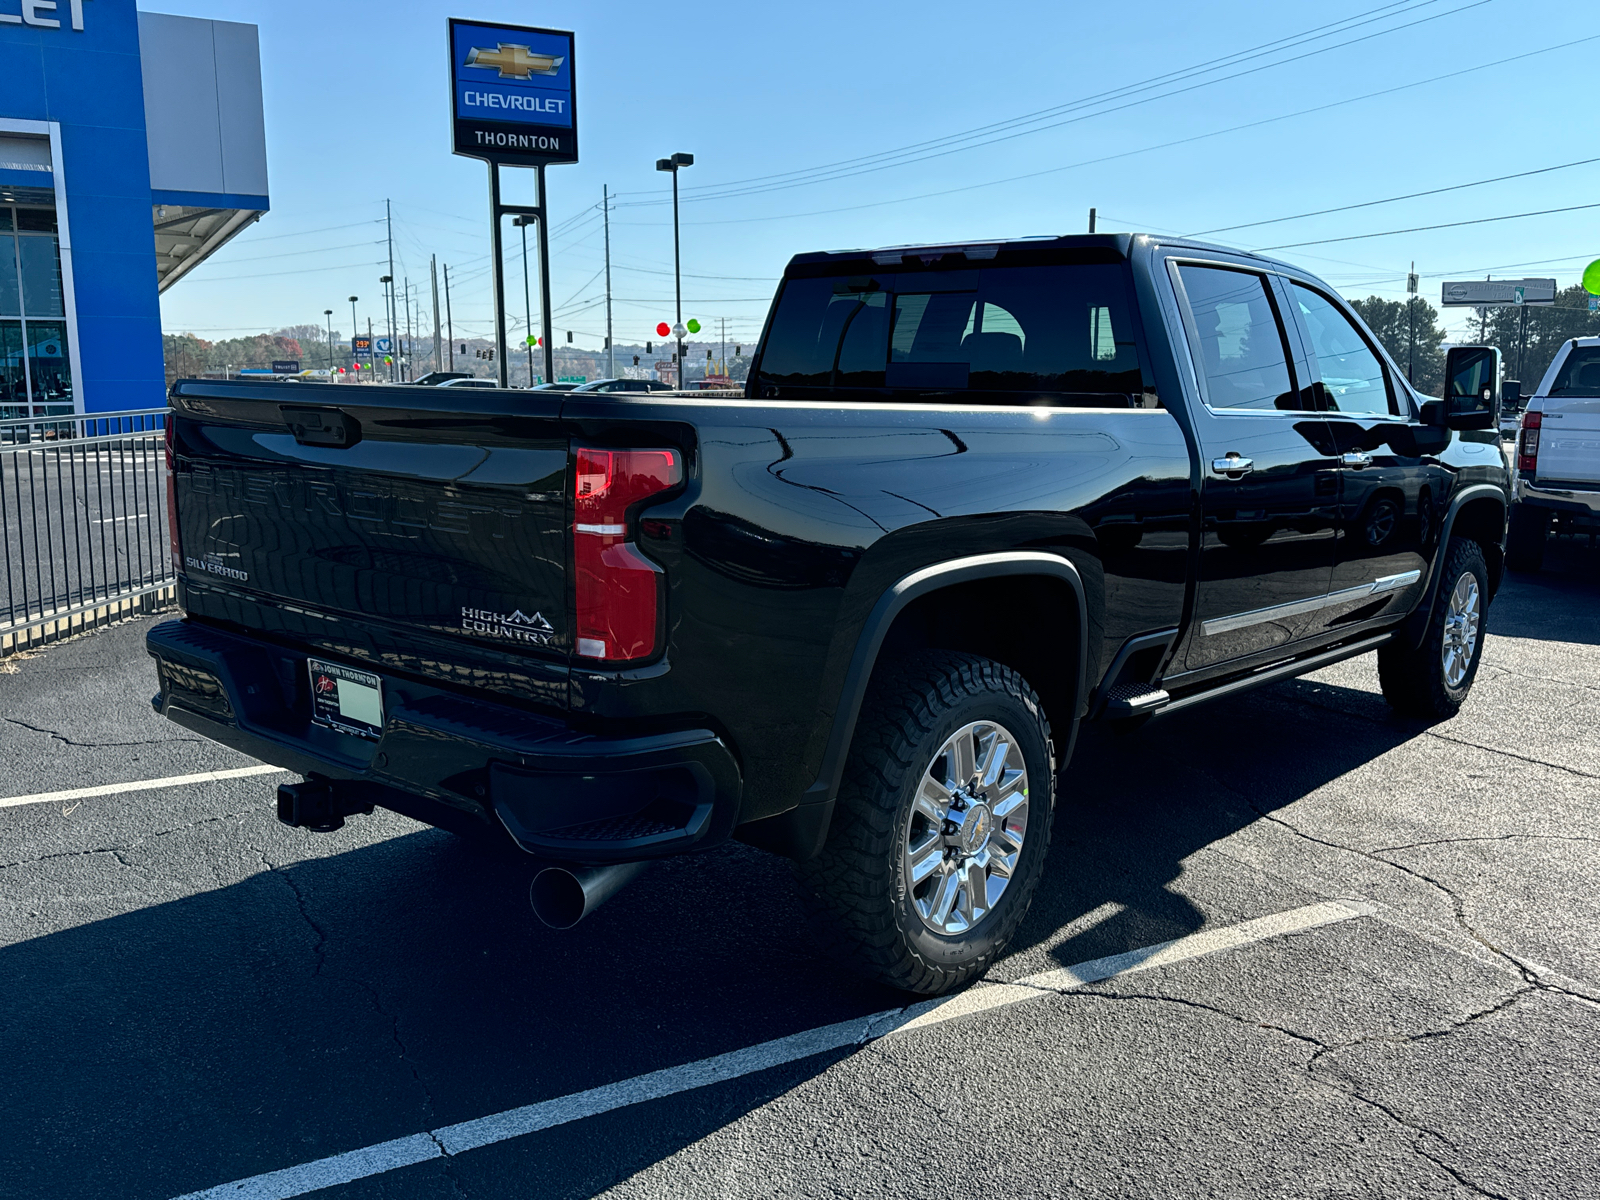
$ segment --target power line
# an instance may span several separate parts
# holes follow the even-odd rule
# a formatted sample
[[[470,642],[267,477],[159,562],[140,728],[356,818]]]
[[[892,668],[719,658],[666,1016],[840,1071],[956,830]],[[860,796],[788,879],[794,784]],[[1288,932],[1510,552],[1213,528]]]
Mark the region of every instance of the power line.
[[[1117,153],[997,179],[890,199],[809,211],[745,218],[728,218],[703,221],[685,221],[684,225],[724,225],[786,220],[856,211],[948,196],[1042,177],[1190,144],[1391,95],[1600,40],[1600,33],[1581,38],[1565,40],[1533,50],[1430,77],[1295,111]]]
[[[1375,200],[1356,203],[1287,216],[1200,231],[1181,235],[1185,237],[1198,237],[1342,212],[1435,195],[1597,163],[1600,157],[1591,158],[1443,187]]]
[[[193,279],[194,283],[206,283],[315,273],[339,270],[349,270],[383,265],[381,260],[377,262],[338,265],[323,267],[303,268],[287,271]]]
[[[908,157],[856,167],[817,168],[806,177],[785,182],[760,183],[754,182],[708,185],[684,199],[698,201],[728,199],[833,181],[944,156],[980,146],[995,145],[1021,137],[1116,113],[1161,99],[1169,98],[1324,54],[1483,6],[1494,0],[1475,0],[1463,6],[1359,37],[1179,88],[1028,129],[975,140],[977,134],[955,135],[958,143]],[[1068,111],[1121,98],[1115,91],[1062,106],[1055,111]],[[627,202],[628,206],[663,205],[664,199]],[[1354,28],[1388,18],[1377,17],[1350,27]],[[1122,95],[1131,94],[1125,89],[1119,89]],[[709,195],[713,187],[720,189]]]
[[[1312,246],[1452,228],[1523,218],[1600,208],[1600,202],[1509,214],[1371,233],[1285,244],[1260,248],[1261,251],[1291,249],[1303,246]]]

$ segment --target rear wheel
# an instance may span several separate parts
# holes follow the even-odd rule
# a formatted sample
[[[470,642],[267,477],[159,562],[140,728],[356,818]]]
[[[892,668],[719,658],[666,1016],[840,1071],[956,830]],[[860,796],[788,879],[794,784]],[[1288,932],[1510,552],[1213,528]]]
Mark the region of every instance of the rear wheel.
[[[858,723],[823,853],[795,868],[824,940],[862,974],[891,986],[928,995],[946,992],[981,975],[1003,950],[1027,911],[1048,847],[1054,796],[1054,768],[1047,724],[1036,695],[1016,671],[987,659],[948,652],[930,652],[883,665],[875,674]]]
[[[1489,594],[1487,568],[1481,547],[1474,541],[1455,538],[1446,547],[1440,592],[1421,645],[1411,649],[1402,642],[1392,642],[1379,649],[1379,677],[1385,699],[1400,714],[1426,719],[1445,719],[1455,715],[1468,696],[1481,659],[1486,628],[1484,621]]]
[[[1520,572],[1535,573],[1541,569],[1550,523],[1550,511],[1517,503],[1512,507],[1507,534],[1506,553],[1506,564],[1509,569]]]

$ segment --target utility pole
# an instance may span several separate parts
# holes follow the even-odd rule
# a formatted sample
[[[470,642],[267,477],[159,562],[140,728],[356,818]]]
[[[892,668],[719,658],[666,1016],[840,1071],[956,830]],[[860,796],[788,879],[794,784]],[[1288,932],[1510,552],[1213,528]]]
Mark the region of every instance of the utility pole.
[[[354,339],[359,330],[359,326],[356,311],[357,296],[353,295],[349,297],[352,308],[352,362],[353,368],[359,366],[359,360],[355,354]],[[355,372],[359,380],[359,371]]]
[[[325,310],[325,317],[327,324],[328,333],[327,338],[328,360],[328,367],[331,375],[333,364],[333,336],[331,328],[331,320],[332,308]]]
[[[1408,276],[1407,284],[1409,325],[1408,366],[1408,381],[1414,385],[1415,327],[1415,307],[1418,289],[1418,278],[1413,260]]]
[[[392,357],[397,323],[395,317],[392,283],[394,267],[392,231],[392,213],[390,200],[386,199],[386,219],[390,288],[389,295],[388,330]],[[391,362],[390,367],[391,383],[395,378],[395,364]]]
[[[608,352],[608,378],[616,378],[615,351],[613,340],[612,305],[609,241],[609,210],[608,187],[603,184],[605,266],[606,308],[606,344]]]
[[[434,330],[433,343],[433,371],[441,369],[443,361],[441,342],[439,299],[439,286],[436,255],[430,257],[431,293]]]
[[[406,317],[406,343],[399,356],[400,362],[396,365],[400,367],[402,380],[408,382],[411,374],[409,367],[409,348],[413,343],[409,280],[403,280]]]
[[[1096,208],[1092,207],[1089,209],[1088,226],[1088,232],[1092,234],[1096,232]]]
[[[720,320],[721,333],[719,345],[719,352],[721,356],[721,365],[720,372],[725,378],[729,374],[727,366],[726,353],[726,318],[722,317]]]
[[[369,315],[368,322],[368,333],[369,347],[373,344],[372,339],[373,335],[372,328],[372,321]],[[369,356],[375,360],[375,353]]]
[[[446,313],[446,332],[449,339],[448,362],[448,369],[453,372],[454,366],[454,353],[453,320],[451,312],[448,272],[448,264],[444,264],[443,270]]]

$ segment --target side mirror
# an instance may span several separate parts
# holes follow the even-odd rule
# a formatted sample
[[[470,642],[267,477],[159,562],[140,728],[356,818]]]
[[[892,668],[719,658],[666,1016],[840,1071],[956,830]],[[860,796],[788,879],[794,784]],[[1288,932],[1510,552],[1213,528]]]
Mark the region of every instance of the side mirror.
[[[1522,399],[1520,391],[1520,380],[1503,380],[1501,386],[1501,402],[1502,412],[1519,412],[1522,407]]]
[[[1487,429],[1497,427],[1500,402],[1500,351],[1494,346],[1456,346],[1447,353],[1443,405],[1446,426],[1454,430]]]

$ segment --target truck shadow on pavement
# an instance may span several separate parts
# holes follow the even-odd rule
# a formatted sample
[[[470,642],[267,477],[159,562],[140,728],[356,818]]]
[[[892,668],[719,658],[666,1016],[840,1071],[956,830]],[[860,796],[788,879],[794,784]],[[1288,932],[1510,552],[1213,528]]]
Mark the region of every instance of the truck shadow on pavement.
[[[853,979],[811,952],[786,863],[738,845],[658,865],[578,929],[558,935],[540,927],[526,905],[527,868],[392,818],[399,836],[354,848],[275,825],[264,811],[229,833],[279,865],[230,884],[0,948],[0,1054],[7,1067],[0,1122],[13,1133],[0,1196],[163,1198],[615,1081],[905,1003],[904,996]],[[1302,683],[1282,685],[1124,736],[1087,737],[1064,781],[1047,872],[1011,956],[1030,971],[1148,945],[1201,929],[1209,915],[1170,886],[1196,852],[1415,735],[1417,728],[1360,711],[1382,701],[1359,691],[1340,698],[1345,715],[1299,701],[1342,689]],[[590,1195],[636,1173],[821,1073],[837,1054],[566,1126],[336,1192],[340,1195],[438,1195],[446,1169],[475,1196]],[[177,869],[133,850],[120,852],[128,890],[160,893]],[[1303,900],[1252,894],[1244,910],[1209,914],[1212,922],[1261,915]],[[1076,929],[1109,905],[1115,915]]]
[[[1587,539],[1555,538],[1547,548],[1543,569],[1535,574],[1508,573],[1490,610],[1489,629],[1491,635],[1600,645],[1600,621],[1595,620],[1595,603],[1600,594],[1600,549],[1588,546]]]

